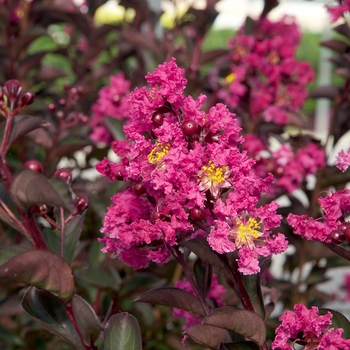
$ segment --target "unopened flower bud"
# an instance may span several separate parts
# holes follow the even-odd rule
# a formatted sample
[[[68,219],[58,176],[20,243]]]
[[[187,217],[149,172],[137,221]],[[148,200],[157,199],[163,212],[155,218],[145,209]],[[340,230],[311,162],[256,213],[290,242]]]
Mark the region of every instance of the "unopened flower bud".
[[[29,105],[33,103],[34,101],[34,97],[35,97],[34,93],[30,92],[31,91],[27,91],[23,93],[22,94],[18,103],[19,108],[20,107]]]
[[[18,97],[22,89],[21,84],[18,80],[10,80],[5,83],[5,92],[11,102],[14,102]]]

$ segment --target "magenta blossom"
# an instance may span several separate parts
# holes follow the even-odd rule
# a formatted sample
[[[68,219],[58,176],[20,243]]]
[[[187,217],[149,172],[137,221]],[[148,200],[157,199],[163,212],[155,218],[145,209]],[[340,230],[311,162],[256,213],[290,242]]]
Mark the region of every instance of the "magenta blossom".
[[[114,140],[112,136],[104,122],[104,118],[108,117],[123,120],[127,119],[130,106],[128,100],[130,92],[130,82],[124,78],[123,73],[119,73],[110,77],[110,86],[103,87],[99,92],[99,97],[96,103],[92,107],[93,114],[91,120],[91,126],[93,131],[91,137],[94,141],[108,143]]]
[[[112,145],[114,152],[122,159],[117,164],[105,159],[95,168],[112,181],[121,180],[130,181],[130,188],[112,197],[113,203],[108,209],[101,232],[106,236],[100,240],[106,244],[104,251],[114,253],[133,268],[143,268],[150,262],[162,263],[167,261],[176,245],[189,238],[199,229],[205,234],[212,249],[220,253],[238,251],[238,264],[242,273],[251,274],[260,271],[258,258],[280,253],[288,247],[284,235],[274,233],[280,224],[281,216],[276,214],[278,206],[275,202],[262,206],[257,205],[262,194],[266,193],[273,180],[272,176],[267,174],[263,180],[251,170],[255,162],[239,149],[243,139],[239,134],[241,130],[235,117],[223,104],[217,104],[206,112],[201,109],[207,98],[202,94],[197,99],[184,95],[185,85],[184,70],[177,67],[173,59],[161,65],[152,73],[147,74],[146,79],[151,88],[136,88],[130,95],[129,119],[124,129],[127,141],[114,141]]]
[[[350,165],[350,148],[347,153],[343,150],[340,151],[336,157],[336,160],[335,165],[343,172],[345,172],[348,168]]]
[[[350,190],[345,189],[334,192],[330,192],[326,197],[319,197],[318,202],[322,210],[323,218],[319,219],[315,219],[306,215],[301,215],[289,214],[287,218],[288,224],[292,226],[295,234],[301,235],[305,239],[330,243],[331,241],[331,231],[338,229],[339,225],[343,222],[343,213],[350,211]]]
[[[315,306],[308,310],[304,304],[297,304],[293,306],[295,311],[286,311],[279,319],[282,323],[276,330],[276,335],[272,345],[272,350],[289,350],[294,349],[293,343],[297,342],[305,346],[303,350],[350,350],[350,340],[348,339],[342,338],[343,329],[339,328],[339,329],[328,328],[331,323],[332,314],[328,312],[324,315],[319,315],[319,310]]]

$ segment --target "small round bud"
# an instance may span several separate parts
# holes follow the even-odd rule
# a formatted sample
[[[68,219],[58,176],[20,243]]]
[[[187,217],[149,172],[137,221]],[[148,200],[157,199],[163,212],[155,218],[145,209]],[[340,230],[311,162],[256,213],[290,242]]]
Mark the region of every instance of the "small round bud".
[[[64,117],[64,112],[62,111],[57,111],[56,116],[58,119],[62,120]]]
[[[74,204],[74,205],[77,211],[80,212],[84,211],[88,207],[89,203],[89,199],[85,196],[79,196],[75,199]]]
[[[87,124],[89,120],[88,116],[87,116],[83,114],[79,114],[79,122],[84,125],[85,125]]]
[[[78,94],[82,94],[84,92],[84,88],[82,86],[78,86],[77,88],[77,92]]]
[[[49,110],[49,111],[54,112],[56,111],[56,105],[53,103],[49,103],[47,107]]]
[[[201,208],[197,207],[195,207],[190,210],[190,215],[193,220],[198,221],[202,220],[205,216],[205,210]]]
[[[72,182],[72,175],[71,171],[65,168],[63,168],[56,170],[56,172],[54,173],[54,177],[60,179],[65,182],[68,186],[70,186]]]
[[[332,242],[336,244],[340,244],[344,242],[346,240],[346,236],[345,235],[342,231],[338,230],[333,230],[331,233],[331,237],[330,237]]]
[[[124,177],[121,172],[117,172],[119,173],[115,174],[115,179],[118,181],[124,181]]]
[[[70,89],[71,85],[67,83],[66,82],[63,86],[64,90],[67,91]]]
[[[145,187],[143,186],[142,182],[136,182],[132,185],[132,189],[134,193],[138,196],[139,196],[143,195],[146,191]]]
[[[18,103],[19,108],[20,107],[29,105],[33,103],[34,101],[34,97],[35,97],[34,93],[30,92],[31,91],[27,91],[23,93],[22,94]]]
[[[76,95],[78,91],[76,87],[72,87],[70,91],[70,92],[72,95]]]
[[[121,99],[120,95],[117,94],[113,96],[112,100],[115,105],[118,106],[120,105]]]
[[[63,108],[66,104],[66,100],[64,99],[60,99],[59,102],[59,103]]]
[[[182,123],[182,129],[183,133],[187,136],[191,136],[195,134],[198,130],[198,123],[193,120],[187,120]]]
[[[42,173],[43,172],[43,168],[41,163],[39,161],[35,160],[29,160],[25,162],[24,167],[33,171],[34,172],[38,173]]]
[[[21,85],[21,83],[17,80],[10,80],[5,83],[5,90],[6,94],[11,102],[13,102],[16,100],[20,93],[22,88]]]
[[[163,124],[164,118],[164,117],[163,113],[159,112],[155,112],[154,114],[153,112],[152,119],[152,125],[155,127],[159,127]]]

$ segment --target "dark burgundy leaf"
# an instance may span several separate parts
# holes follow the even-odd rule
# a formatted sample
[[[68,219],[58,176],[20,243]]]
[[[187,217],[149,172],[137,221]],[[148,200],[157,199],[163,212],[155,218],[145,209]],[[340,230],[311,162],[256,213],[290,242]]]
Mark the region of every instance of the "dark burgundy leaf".
[[[86,344],[90,344],[91,340],[93,345],[98,338],[102,330],[102,325],[99,320],[91,306],[83,298],[76,294],[74,294],[72,298],[72,306],[75,319],[79,330]]]
[[[333,30],[334,30],[343,35],[347,37],[348,38],[350,38],[350,30],[349,26],[347,22],[345,22],[333,28]]]
[[[39,173],[34,172],[28,169],[25,169],[16,176],[10,188],[10,194],[13,201],[17,206],[23,210],[27,209],[34,204],[45,204],[58,207],[70,208],[70,203],[66,202],[63,197],[44,175]]]
[[[128,31],[125,30],[121,32],[121,38],[126,41],[130,44],[139,49],[141,47],[148,49],[154,52],[154,54],[158,55],[159,57],[163,56],[159,49],[159,46],[152,40],[149,39],[151,38],[146,38],[145,36],[138,32]]]
[[[264,6],[263,10],[261,14],[261,18],[262,18],[266,17],[269,12],[274,8],[277,6],[278,6],[279,0],[265,0]]]
[[[231,340],[229,333],[227,330],[213,326],[204,324],[198,324],[191,327],[185,332],[189,337],[197,342],[215,349],[219,347],[222,342],[227,342]]]
[[[22,115],[18,115],[14,117],[12,130],[11,131],[8,144],[8,147],[21,137],[34,130],[39,128],[48,126],[50,124],[37,116]]]
[[[345,331],[342,335],[342,337],[346,339],[350,339],[350,323],[348,319],[342,314],[338,311],[326,308],[321,308],[320,307],[319,312],[320,315],[324,315],[330,312],[333,316],[331,320],[332,323],[331,323],[330,327],[335,328],[341,328]]]
[[[309,93],[309,97],[314,98],[326,98],[333,99],[337,96],[339,95],[339,91],[340,91],[339,87],[332,85],[327,85],[323,86],[320,86],[316,88]]]
[[[210,51],[202,52],[199,59],[199,65],[203,65],[209,62],[211,62],[227,54],[229,50],[225,49],[216,49]]]
[[[211,325],[233,331],[242,335],[248,338],[256,343],[261,346],[265,343],[266,339],[266,326],[264,321],[259,315],[254,312],[246,310],[239,310],[241,309],[232,310],[232,307],[223,307],[215,310],[210,314],[203,320],[203,324]]]
[[[227,267],[225,265],[218,255],[218,254],[213,251],[210,247],[206,239],[201,237],[191,239],[184,242],[181,244],[190,250],[196,255],[203,261],[208,263],[214,267],[218,268],[221,272],[222,271]]]
[[[76,151],[80,150],[89,145],[92,144],[92,141],[84,138],[76,137],[67,137],[69,138],[63,140],[59,143],[49,152],[48,159],[50,161],[56,159],[58,159],[64,156],[68,157],[73,155]]]
[[[206,316],[206,312],[202,304],[195,296],[184,290],[178,288],[172,287],[164,287],[151,290],[143,294],[134,300],[137,302],[144,302],[152,304],[167,306],[178,308],[184,310],[193,312],[202,316]]]
[[[42,51],[29,56],[28,56],[22,61],[20,62],[20,66],[18,74],[20,80],[25,80],[26,77],[29,71],[34,68],[38,68],[42,59],[48,52],[49,51]]]
[[[227,343],[222,343],[220,347],[220,350],[260,350],[261,348],[257,345],[254,343],[250,341],[241,341],[237,342]]]
[[[345,42],[340,40],[334,39],[330,39],[332,40],[325,41],[320,44],[322,46],[326,47],[339,53],[345,53],[349,47],[349,45]]]
[[[70,299],[74,290],[74,281],[71,269],[61,257],[50,251],[33,250],[15,256],[10,259],[0,267],[0,278],[3,282],[8,281],[23,283],[36,286],[51,292],[55,294],[64,300]]]
[[[212,267],[210,264],[202,262],[199,258],[195,261],[195,263],[193,269],[193,270],[197,284],[204,298],[206,297],[210,289],[211,284],[212,280]]]
[[[60,69],[49,67],[43,67],[37,72],[36,77],[38,81],[51,81],[54,79],[67,76],[67,73]]]
[[[257,274],[247,275],[242,275],[243,282],[246,289],[249,295],[251,301],[253,305],[255,312],[264,319],[265,317],[265,310],[263,297],[261,289],[260,273],[255,273]],[[261,266],[261,262],[260,260],[260,264]]]
[[[251,17],[247,16],[246,19],[244,27],[244,31],[245,35],[252,35],[254,31],[256,24],[256,23]]]
[[[31,287],[23,297],[22,305],[25,311],[37,321],[40,325],[51,333],[54,334],[64,341],[68,342],[74,345],[75,349],[79,349],[81,350],[85,349],[73,324],[67,312],[64,304],[57,298],[48,292]]]

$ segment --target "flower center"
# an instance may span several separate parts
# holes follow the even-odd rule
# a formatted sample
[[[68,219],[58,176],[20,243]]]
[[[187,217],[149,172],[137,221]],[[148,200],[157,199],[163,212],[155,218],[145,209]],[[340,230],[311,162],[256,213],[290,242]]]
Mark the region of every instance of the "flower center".
[[[159,165],[162,161],[163,158],[168,154],[170,146],[167,142],[167,144],[162,144],[157,142],[155,146],[152,150],[148,155],[148,161],[149,163]]]
[[[234,72],[231,72],[230,74],[226,76],[225,80],[227,84],[232,84],[230,83],[234,82],[236,75]]]
[[[210,190],[215,199],[218,197],[220,188],[228,188],[232,185],[226,180],[229,176],[229,170],[228,166],[224,165],[224,166],[217,167],[214,162],[210,160],[207,165],[203,166],[201,170],[198,174],[200,178],[199,184],[201,192],[202,191]]]
[[[260,230],[260,226],[256,220],[252,218],[249,218],[247,222],[240,222],[242,221],[237,222],[236,226],[232,233],[234,237],[235,241],[236,248],[239,249],[246,244],[249,248],[253,249],[255,247],[253,241],[263,234],[262,233],[258,231]]]

